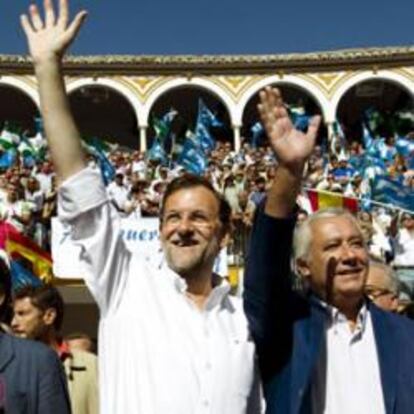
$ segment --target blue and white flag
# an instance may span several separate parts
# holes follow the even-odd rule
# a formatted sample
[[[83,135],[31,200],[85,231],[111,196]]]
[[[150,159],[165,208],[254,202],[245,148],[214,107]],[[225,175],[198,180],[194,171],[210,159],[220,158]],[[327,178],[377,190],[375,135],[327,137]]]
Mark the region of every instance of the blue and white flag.
[[[307,130],[311,116],[307,115],[305,111],[304,107],[300,106],[296,107],[297,106],[289,106],[288,109],[289,115],[293,124],[295,128],[303,132]]]
[[[197,175],[202,175],[207,167],[208,163],[208,160],[206,155],[200,147],[191,139],[187,138],[183,146],[183,148],[178,160],[177,163],[185,168],[187,171]]]
[[[206,152],[212,151],[215,147],[215,141],[213,137],[210,132],[210,127],[221,127],[222,124],[204,103],[200,97],[198,104],[198,113],[196,122],[195,133],[195,138],[200,145],[202,149]]]
[[[148,153],[147,158],[151,160],[156,160],[160,161],[162,165],[167,165],[168,163],[168,156],[163,146],[158,138],[156,136],[153,141],[152,145]]]
[[[162,122],[169,127],[175,118],[178,114],[178,112],[173,108],[171,108],[168,112],[163,115],[161,119]]]
[[[392,179],[392,178],[385,176],[376,176],[371,184],[371,196],[373,200],[384,203],[394,205],[403,209],[414,212],[414,194],[410,188],[403,185],[401,181]]]
[[[5,169],[7,169],[14,165],[16,158],[16,150],[14,149],[10,149],[5,151],[0,155],[0,168]]]
[[[397,152],[403,156],[406,157],[414,156],[414,141],[410,139],[403,137],[398,137],[396,140],[395,145]]]
[[[196,124],[195,137],[196,141],[200,144],[201,148],[206,152],[208,152],[212,151],[215,147],[215,141],[211,134],[207,125],[203,123],[199,122]]]
[[[363,116],[364,122],[369,131],[372,136],[375,136],[377,132],[379,127],[383,122],[383,118],[379,111],[373,108],[369,108],[364,112]]]
[[[115,168],[104,153],[101,151],[97,150],[95,155],[96,155],[97,162],[101,172],[101,175],[105,184],[106,185],[107,185],[114,179],[116,172]]]
[[[104,151],[105,143],[98,139],[99,138],[93,137],[88,143],[84,142],[84,145],[89,153],[95,157],[97,164],[100,169],[101,175],[105,185],[107,185],[114,179],[116,172],[115,168],[110,161]]]
[[[257,148],[259,145],[261,139],[264,135],[265,133],[264,128],[260,121],[257,121],[251,128],[251,144],[253,148]]]
[[[204,103],[202,99],[200,97],[198,104],[198,109],[197,124],[200,123],[204,124],[208,127],[222,127],[223,123],[219,120],[217,118]]]

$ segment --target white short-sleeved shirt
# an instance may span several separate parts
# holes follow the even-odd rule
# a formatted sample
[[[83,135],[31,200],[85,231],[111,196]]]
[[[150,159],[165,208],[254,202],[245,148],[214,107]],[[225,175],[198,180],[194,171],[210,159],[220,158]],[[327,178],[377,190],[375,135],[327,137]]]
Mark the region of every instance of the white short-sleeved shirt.
[[[111,205],[98,172],[86,168],[63,183],[59,190],[59,219],[69,222],[72,227],[72,237],[81,247],[80,259],[85,280],[100,308],[99,344],[100,370],[101,414],[188,414],[207,413],[222,414],[259,413],[257,379],[254,366],[254,346],[248,334],[247,323],[240,300],[229,295],[229,286],[224,282],[213,290],[204,310],[200,310],[186,297],[186,281],[164,265],[158,268],[151,266],[142,256],[127,252],[120,235],[120,221],[117,213]]]

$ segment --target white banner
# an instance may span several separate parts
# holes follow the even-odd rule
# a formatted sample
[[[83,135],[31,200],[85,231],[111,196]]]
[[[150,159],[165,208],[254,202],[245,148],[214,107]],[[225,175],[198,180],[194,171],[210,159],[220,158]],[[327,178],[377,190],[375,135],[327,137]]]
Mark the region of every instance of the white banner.
[[[126,247],[133,253],[145,254],[145,259],[158,266],[162,260],[162,254],[160,242],[159,223],[159,218],[142,218],[138,220],[135,219],[125,218],[122,222],[121,236],[124,240]],[[79,264],[80,248],[71,240],[70,231],[70,226],[64,226],[62,222],[55,216],[52,220],[52,241],[53,271],[55,276],[59,278],[74,279],[82,278],[81,268]],[[216,260],[214,271],[221,276],[228,276],[227,255],[227,249],[222,249]]]

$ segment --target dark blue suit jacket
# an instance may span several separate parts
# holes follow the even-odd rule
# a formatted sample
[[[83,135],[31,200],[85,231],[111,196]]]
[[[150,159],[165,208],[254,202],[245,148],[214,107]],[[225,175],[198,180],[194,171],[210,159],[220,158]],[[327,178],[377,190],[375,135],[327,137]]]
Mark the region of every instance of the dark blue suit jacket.
[[[295,223],[294,219],[285,220],[272,218],[259,211],[252,233],[245,278],[244,303],[252,334],[256,344],[268,413],[297,414],[312,413],[311,398],[312,375],[325,344],[324,337],[325,325],[328,317],[324,308],[308,297],[301,296],[292,290],[290,278],[290,261],[293,231]],[[383,311],[368,301],[368,308],[371,315],[377,348],[384,401],[387,414],[414,414],[414,323],[406,318]]]
[[[44,345],[33,341],[16,338],[6,334],[0,333],[0,381],[5,386],[6,400],[5,414],[67,414],[71,413],[69,398],[67,391],[66,382],[62,366],[55,352]]]

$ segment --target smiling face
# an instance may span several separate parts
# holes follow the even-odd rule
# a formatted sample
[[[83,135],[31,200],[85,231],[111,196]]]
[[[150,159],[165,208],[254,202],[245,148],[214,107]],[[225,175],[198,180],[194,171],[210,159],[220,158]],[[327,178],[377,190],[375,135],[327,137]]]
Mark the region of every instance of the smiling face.
[[[211,272],[215,257],[223,245],[225,233],[219,214],[219,202],[216,196],[207,188],[199,186],[177,190],[169,195],[165,202],[161,224],[161,240],[168,265],[171,269],[184,278],[193,278],[201,275],[205,272]]]
[[[308,279],[311,289],[320,297],[329,303],[335,304],[344,300],[362,298],[368,270],[368,254],[360,230],[351,218],[346,215],[320,218],[310,224],[311,234],[311,241],[308,252],[305,258],[299,260],[298,266],[303,276]]]

